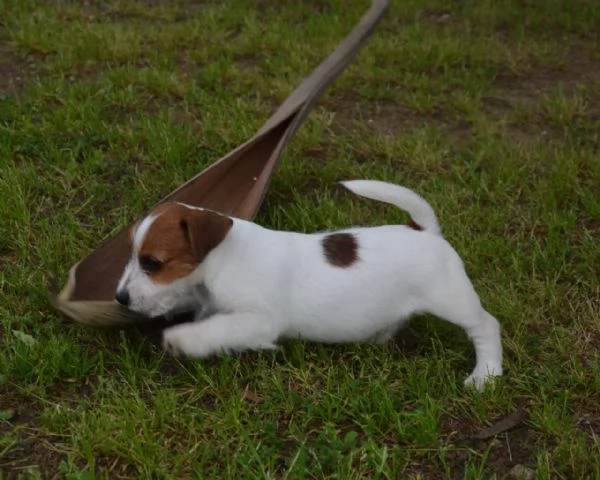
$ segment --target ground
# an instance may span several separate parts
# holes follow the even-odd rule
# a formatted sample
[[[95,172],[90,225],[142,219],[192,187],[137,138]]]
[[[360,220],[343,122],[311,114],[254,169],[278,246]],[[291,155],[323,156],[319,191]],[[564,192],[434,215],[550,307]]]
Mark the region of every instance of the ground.
[[[350,178],[383,178],[415,189],[433,204],[448,239],[460,253],[486,308],[501,320],[507,375],[482,395],[461,386],[474,363],[472,347],[460,330],[432,317],[418,317],[388,346],[359,345],[331,346],[286,341],[279,351],[195,362],[176,362],[139,331],[101,331],[75,324],[55,312],[47,301],[46,278],[55,273],[64,281],[69,267],[163,196],[251,136],[286,97],[343,38],[368,7],[368,2],[318,1],[139,1],[30,2],[0,1],[0,322],[0,470],[6,478],[462,478],[600,479],[600,257],[598,245],[600,237],[600,11],[588,0],[478,2],[433,0],[394,2],[363,52],[326,93],[285,152],[257,221],[272,228],[311,231],[357,224],[407,222],[405,213],[343,193],[335,182]]]

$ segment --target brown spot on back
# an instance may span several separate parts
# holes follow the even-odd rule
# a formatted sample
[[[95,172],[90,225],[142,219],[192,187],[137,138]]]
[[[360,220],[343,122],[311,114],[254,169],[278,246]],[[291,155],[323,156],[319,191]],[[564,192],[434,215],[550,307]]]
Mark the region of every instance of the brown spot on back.
[[[326,259],[333,266],[345,268],[354,264],[358,259],[358,243],[355,236],[350,233],[334,233],[326,236],[322,239],[322,245]]]
[[[166,203],[159,206],[150,213],[157,216],[149,228],[143,240],[138,253],[138,259],[150,256],[163,264],[159,269],[148,274],[155,283],[170,283],[191,274],[204,259],[208,253],[220,243],[227,234],[233,223],[231,219],[211,211],[192,209],[176,203]]]

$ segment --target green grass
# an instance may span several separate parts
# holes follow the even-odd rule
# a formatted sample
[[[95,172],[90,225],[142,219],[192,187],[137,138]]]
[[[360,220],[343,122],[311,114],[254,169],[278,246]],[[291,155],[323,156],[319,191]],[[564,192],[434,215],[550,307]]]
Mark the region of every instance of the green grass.
[[[600,12],[591,0],[505,1],[395,1],[362,54],[328,90],[287,150],[257,221],[272,228],[309,231],[352,225],[404,222],[405,213],[341,193],[335,182],[351,178],[376,178],[401,183],[423,194],[437,210],[446,236],[460,253],[487,309],[502,322],[507,375],[482,395],[461,387],[474,362],[472,347],[460,329],[430,317],[418,318],[387,347],[367,345],[328,346],[286,341],[279,351],[194,362],[173,360],[137,331],[98,331],[63,319],[48,305],[46,274],[56,272],[63,281],[69,267],[171,190],[250,137],[286,97],[342,39],[366,9],[369,2],[311,1],[150,2],[122,0],[83,2],[0,0],[0,386],[0,470],[6,478],[219,478],[466,479],[513,478],[514,466],[527,467],[539,479],[600,479],[600,48]],[[525,422],[488,440],[475,440],[472,435],[522,407],[527,413]]]

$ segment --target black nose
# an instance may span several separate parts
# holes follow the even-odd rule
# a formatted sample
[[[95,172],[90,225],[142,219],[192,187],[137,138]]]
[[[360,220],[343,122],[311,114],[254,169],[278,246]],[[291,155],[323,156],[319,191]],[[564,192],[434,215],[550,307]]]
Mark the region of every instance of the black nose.
[[[126,290],[121,290],[116,293],[115,300],[122,305],[127,306],[128,306],[130,301],[130,297],[128,291]]]

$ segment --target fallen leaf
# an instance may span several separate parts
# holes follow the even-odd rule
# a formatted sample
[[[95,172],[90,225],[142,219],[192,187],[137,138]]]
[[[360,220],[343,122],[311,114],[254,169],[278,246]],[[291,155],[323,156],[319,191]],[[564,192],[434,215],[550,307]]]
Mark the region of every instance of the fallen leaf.
[[[13,333],[18,340],[22,342],[26,345],[30,347],[36,345],[38,342],[34,337],[22,331],[18,330],[13,330]]]
[[[254,403],[258,403],[257,404],[262,402],[262,399],[257,395],[253,393],[248,390],[245,390],[243,395],[243,399],[250,402]]]
[[[535,472],[533,469],[526,467],[522,465],[515,465],[510,472],[511,477],[517,480],[532,480],[535,476]]]
[[[515,427],[524,421],[527,416],[527,412],[523,408],[512,413],[498,421],[489,427],[481,430],[473,435],[473,438],[479,440],[486,440]]]

